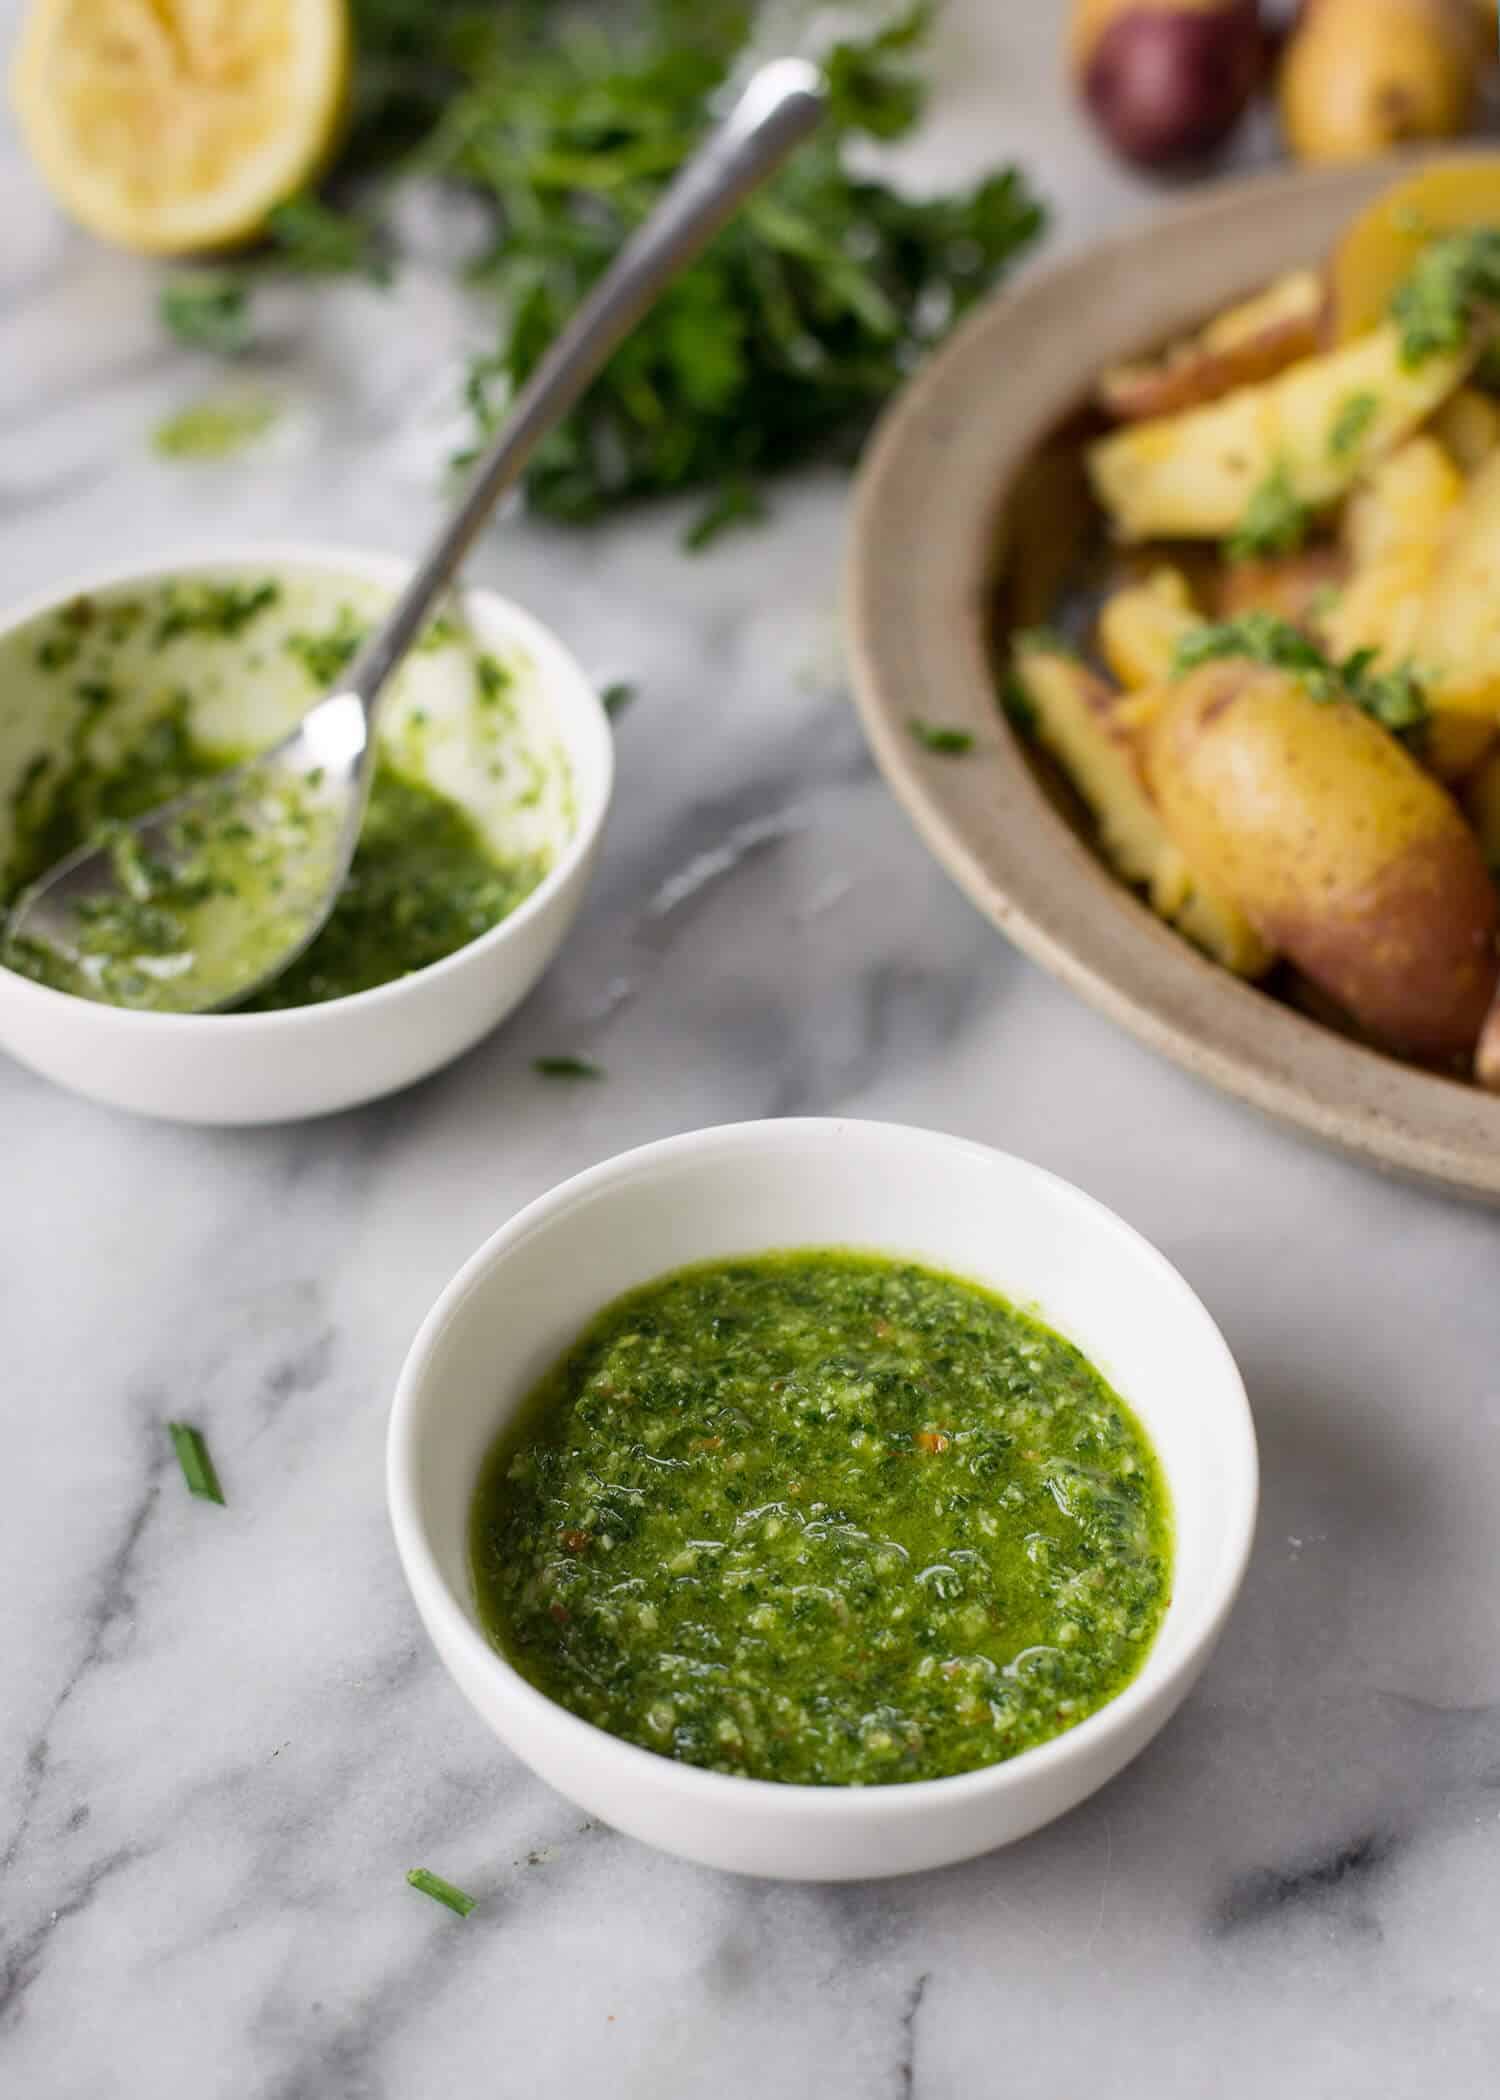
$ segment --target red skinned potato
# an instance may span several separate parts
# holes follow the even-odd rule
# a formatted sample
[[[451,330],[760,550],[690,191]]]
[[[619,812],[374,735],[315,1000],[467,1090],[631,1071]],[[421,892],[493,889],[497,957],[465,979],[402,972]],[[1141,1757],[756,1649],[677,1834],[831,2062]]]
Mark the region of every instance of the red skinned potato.
[[[1099,125],[1121,156],[1145,166],[1157,167],[1200,157],[1220,146],[1238,124],[1256,87],[1261,65],[1262,43],[1257,0],[1077,0],[1070,40],[1071,62],[1080,93]]]
[[[1116,421],[1134,421],[1169,415],[1215,400],[1234,389],[1266,380],[1319,349],[1327,299],[1321,275],[1313,270],[1301,270],[1285,275],[1256,296],[1219,315],[1197,334],[1173,343],[1155,357],[1117,365],[1106,370],[1095,387],[1098,404]]]
[[[1178,681],[1148,728],[1145,761],[1149,783],[1166,831],[1195,868],[1237,902],[1258,933],[1349,1014],[1369,1038],[1397,1052],[1436,1061],[1464,1060],[1473,1052],[1496,992],[1499,904],[1477,840],[1445,789],[1423,772],[1395,739],[1348,702],[1319,702],[1290,674],[1240,658],[1208,663]]]

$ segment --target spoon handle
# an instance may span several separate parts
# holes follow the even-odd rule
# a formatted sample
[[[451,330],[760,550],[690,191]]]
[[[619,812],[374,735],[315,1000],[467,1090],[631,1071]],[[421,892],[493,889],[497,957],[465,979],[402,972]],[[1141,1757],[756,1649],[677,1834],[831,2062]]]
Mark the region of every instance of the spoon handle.
[[[723,123],[682,171],[647,222],[631,237],[522,387],[497,435],[483,455],[460,505],[381,626],[371,635],[351,666],[341,689],[357,693],[371,717],[387,680],[416,637],[500,498],[516,484],[537,445],[562,421],[628,334],[665,289],[703,250],[744,199],[770,176],[819,122],[825,107],[820,70],[806,59],[780,58],[758,68]]]

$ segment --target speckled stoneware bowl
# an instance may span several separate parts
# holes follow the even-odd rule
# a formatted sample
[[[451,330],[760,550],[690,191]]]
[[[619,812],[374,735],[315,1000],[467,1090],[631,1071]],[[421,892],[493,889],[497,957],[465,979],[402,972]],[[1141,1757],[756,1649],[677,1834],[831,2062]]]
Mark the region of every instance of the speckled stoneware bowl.
[[[1286,269],[1327,252],[1347,218],[1393,179],[1390,163],[1347,169],[1283,173],[1227,187],[1036,275],[979,310],[930,364],[885,421],[863,473],[856,514],[849,593],[856,688],[867,731],[885,775],[937,857],[979,907],[1027,953],[1153,1047],[1259,1109],[1367,1161],[1469,1195],[1500,1202],[1500,1099],[1353,1044],[1204,959],[1110,874],[1054,806],[995,702],[996,586],[1019,557],[1032,559],[1031,597],[1042,587],[1058,519],[1043,512],[1057,495],[1034,478],[1037,449],[1083,401],[1101,367],[1146,350]],[[972,731],[977,750],[962,763],[923,751],[908,732],[913,715]]]

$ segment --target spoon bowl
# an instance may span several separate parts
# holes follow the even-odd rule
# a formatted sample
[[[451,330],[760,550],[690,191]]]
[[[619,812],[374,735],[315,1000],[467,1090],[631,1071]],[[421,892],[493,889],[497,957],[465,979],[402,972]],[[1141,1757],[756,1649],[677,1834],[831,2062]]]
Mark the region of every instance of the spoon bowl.
[[[468,585],[455,594],[454,607],[475,647],[520,667],[515,693],[531,739],[557,756],[567,778],[536,815],[549,866],[533,891],[493,928],[436,963],[373,989],[314,1005],[212,1015],[128,1009],[64,993],[0,967],[0,1048],[53,1081],[112,1106],[191,1124],[254,1125],[321,1115],[381,1097],[428,1075],[481,1040],[520,1003],[552,960],[581,904],[599,846],[613,785],[613,735],[595,689],[564,646],[532,616],[487,589]],[[18,669],[0,682],[0,865],[11,850],[7,813],[29,766],[66,754],[67,724],[49,714],[48,682],[30,667],[37,635],[78,600],[144,595],[163,583],[275,574],[293,596],[304,588],[356,599],[362,613],[390,604],[411,575],[410,565],[394,557],[318,546],[232,544],[78,577],[0,617],[0,658]],[[276,749],[287,723],[248,678],[234,693],[204,699],[190,726],[233,748],[256,740]],[[410,765],[399,712],[378,735],[403,765]],[[453,793],[461,783],[446,774],[433,784]],[[484,817],[482,774],[472,812]]]

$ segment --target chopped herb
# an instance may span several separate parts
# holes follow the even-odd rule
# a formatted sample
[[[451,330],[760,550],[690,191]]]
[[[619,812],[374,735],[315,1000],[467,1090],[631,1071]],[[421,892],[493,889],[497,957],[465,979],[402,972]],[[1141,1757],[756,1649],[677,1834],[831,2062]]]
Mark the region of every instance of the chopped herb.
[[[476,656],[476,675],[480,704],[493,706],[514,683],[512,672],[489,652]]]
[[[268,394],[248,394],[202,399],[160,422],[151,434],[154,451],[168,458],[223,459],[246,447],[272,427],[278,417],[277,403]]]
[[[228,270],[205,270],[171,277],[162,288],[159,300],[159,314],[166,329],[184,344],[226,355],[241,353],[249,346],[252,335],[248,294],[244,278]]]
[[[407,1884],[442,1904],[461,1917],[468,1917],[477,1907],[477,1901],[448,1881],[424,1868],[408,1870]]]
[[[378,234],[372,226],[350,212],[335,209],[304,193],[289,199],[271,211],[265,229],[279,256],[288,266],[308,275],[365,275],[380,284],[387,280],[390,270],[380,251]]]
[[[1396,735],[1415,730],[1426,722],[1429,710],[1422,684],[1408,665],[1380,675],[1373,670],[1378,652],[1365,649],[1335,663],[1300,628],[1259,609],[1231,621],[1201,625],[1181,638],[1174,653],[1173,676],[1180,676],[1206,662],[1239,656],[1294,674],[1312,698],[1320,702],[1348,700]]]
[[[603,1068],[595,1063],[569,1056],[547,1056],[534,1060],[533,1069],[539,1076],[568,1080],[602,1080],[606,1075]]]
[[[105,680],[82,680],[74,688],[74,696],[81,706],[91,711],[98,711],[110,705],[118,696],[117,689]]]
[[[817,454],[849,457],[892,391],[1040,232],[1044,215],[1019,172],[1003,169],[968,190],[916,199],[850,164],[867,140],[893,141],[913,129],[925,99],[920,50],[933,10],[920,4],[876,34],[854,37],[827,57],[831,111],[820,133],[736,218],[634,332],[564,426],[538,450],[525,479],[533,509],[570,522],[594,518],[644,496],[752,486]],[[583,34],[567,8],[455,0],[356,0],[357,54],[350,135],[335,175],[338,199],[297,197],[273,216],[268,249],[236,270],[239,291],[276,270],[374,272],[399,245],[383,206],[393,183],[414,172],[463,192],[486,216],[490,237],[472,277],[495,302],[495,343],[472,369],[467,395],[482,439],[604,270],[670,185],[712,121],[753,23],[749,0],[639,0],[598,12]],[[714,526],[750,516],[750,499],[741,493]],[[239,344],[249,321],[237,313],[226,339]]]
[[[1226,544],[1226,554],[1234,562],[1294,553],[1301,547],[1311,523],[1309,509],[1298,499],[1285,465],[1278,465],[1252,493],[1240,524]]]
[[[339,607],[334,626],[320,634],[295,633],[285,637],[283,648],[300,661],[314,685],[323,688],[331,687],[353,658],[365,638],[365,630],[347,604]]]
[[[1014,729],[1024,737],[1034,733],[1038,719],[1035,705],[1019,673],[1012,669],[1001,684],[1000,697],[1001,710]]]
[[[724,483],[717,494],[683,534],[682,543],[686,551],[697,552],[704,550],[726,532],[736,527],[762,522],[766,514],[766,505],[756,486],[742,477],[733,477]]]
[[[604,711],[611,720],[617,720],[638,696],[638,689],[632,682],[616,681],[605,687],[600,696]]]
[[[1352,393],[1341,404],[1329,429],[1328,451],[1335,459],[1346,459],[1355,452],[1379,409],[1379,398],[1370,391]]]
[[[170,1422],[167,1426],[187,1487],[194,1496],[224,1505],[225,1500],[214,1465],[201,1432],[192,1425]]]
[[[957,757],[969,754],[974,748],[974,738],[970,732],[948,726],[928,724],[916,718],[910,718],[907,723],[908,734],[924,749],[938,755]]]
[[[449,613],[443,612],[433,616],[415,646],[418,653],[436,653],[463,640],[463,630],[457,619]]]
[[[1401,331],[1401,358],[1407,367],[1416,367],[1432,355],[1463,350],[1481,314],[1500,308],[1500,227],[1485,226],[1436,240],[1422,252],[1412,272],[1391,301],[1391,312]]]
[[[36,649],[36,663],[44,672],[67,668],[78,656],[82,644],[77,632],[55,631],[44,638]]]
[[[154,630],[153,643],[158,648],[182,636],[196,633],[232,637],[239,635],[263,611],[280,601],[281,586],[272,579],[256,585],[196,581],[172,585],[166,594],[166,604]]]

